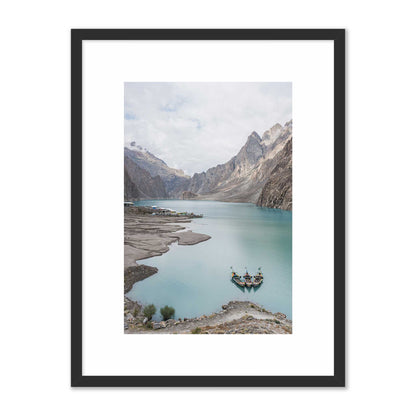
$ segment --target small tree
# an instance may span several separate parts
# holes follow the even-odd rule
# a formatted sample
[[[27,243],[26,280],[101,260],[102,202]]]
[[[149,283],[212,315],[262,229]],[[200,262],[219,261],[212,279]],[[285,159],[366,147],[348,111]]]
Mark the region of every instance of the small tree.
[[[160,312],[163,317],[164,320],[167,320],[173,317],[175,313],[175,309],[172,307],[166,305],[166,306],[160,309]]]
[[[153,304],[149,304],[151,305],[147,305],[143,310],[143,313],[148,320],[151,320],[153,315],[156,313],[156,308]]]

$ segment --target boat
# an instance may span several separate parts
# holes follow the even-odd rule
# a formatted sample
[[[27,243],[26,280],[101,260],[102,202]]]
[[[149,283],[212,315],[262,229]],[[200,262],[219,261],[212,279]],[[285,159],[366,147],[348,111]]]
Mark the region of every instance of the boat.
[[[231,276],[231,280],[240,287],[244,287],[245,286],[245,282],[241,280],[241,276],[239,275],[231,268],[232,269]]]
[[[252,279],[251,281],[251,276],[248,272],[246,267],[246,272],[243,277],[245,281],[245,286],[249,288],[251,288],[253,284]]]
[[[241,277],[237,275],[232,277],[232,281],[240,287],[245,287],[246,285],[247,284],[243,281],[241,281]]]
[[[258,287],[262,284],[264,279],[263,275],[261,271],[261,268],[259,268],[257,273],[254,277],[252,284],[253,284],[253,287]]]

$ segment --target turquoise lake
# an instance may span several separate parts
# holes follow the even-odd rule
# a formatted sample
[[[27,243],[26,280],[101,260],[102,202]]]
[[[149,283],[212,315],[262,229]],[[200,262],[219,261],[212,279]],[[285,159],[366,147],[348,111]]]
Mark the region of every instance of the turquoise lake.
[[[200,219],[195,219],[182,225],[193,231],[210,235],[211,239],[193,246],[180,246],[176,243],[172,244],[169,251],[164,255],[138,261],[138,264],[144,264],[159,268],[157,274],[135,284],[127,296],[144,304],[154,303],[158,310],[165,305],[173,306],[176,312],[175,318],[190,318],[219,311],[222,305],[232,300],[247,300],[255,302],[273,312],[282,312],[292,318],[292,212],[275,209],[261,208],[249,203],[228,203],[213,201],[154,200],[135,202],[138,205],[155,205],[180,211],[186,211],[205,215]],[[244,274],[246,266],[251,275],[255,274],[260,266],[264,275],[264,283],[257,289],[238,288],[230,279],[230,266],[240,275]],[[153,319],[160,320],[161,315],[155,315]]]

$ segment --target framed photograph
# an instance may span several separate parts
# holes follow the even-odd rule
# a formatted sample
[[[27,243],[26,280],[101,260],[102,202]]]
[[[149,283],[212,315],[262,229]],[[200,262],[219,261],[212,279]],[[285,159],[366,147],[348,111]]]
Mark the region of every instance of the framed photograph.
[[[345,31],[341,29],[73,29],[72,34],[72,287],[72,387],[100,386],[179,387],[345,386]]]

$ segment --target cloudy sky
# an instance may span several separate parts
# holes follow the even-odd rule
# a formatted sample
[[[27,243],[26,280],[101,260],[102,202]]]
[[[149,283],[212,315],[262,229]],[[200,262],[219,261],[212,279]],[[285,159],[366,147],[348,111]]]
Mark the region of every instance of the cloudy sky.
[[[277,123],[283,124],[292,118],[292,90],[291,83],[125,83],[125,109],[124,113],[125,131],[125,144],[133,141],[145,148],[172,167],[182,169],[189,175],[206,170],[211,167],[227,161],[237,153],[252,131],[256,131],[260,136],[268,129]]]

